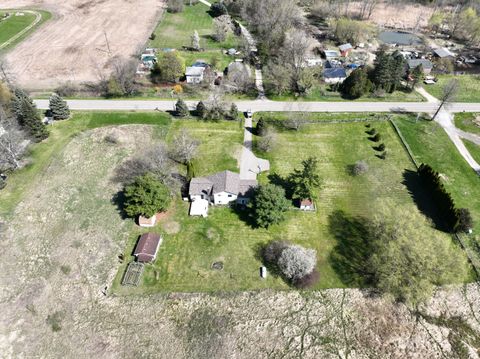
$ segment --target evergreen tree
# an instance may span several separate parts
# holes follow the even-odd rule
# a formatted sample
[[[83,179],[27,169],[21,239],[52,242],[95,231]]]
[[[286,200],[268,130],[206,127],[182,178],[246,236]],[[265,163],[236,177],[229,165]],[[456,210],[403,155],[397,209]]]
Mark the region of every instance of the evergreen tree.
[[[417,84],[421,82],[424,75],[423,67],[421,64],[416,67],[413,70],[410,75],[411,79],[412,89],[413,90]]]
[[[389,56],[385,51],[383,47],[378,51],[377,50],[376,57],[374,63],[374,69],[372,73],[372,82],[375,84],[376,88],[381,88],[387,91],[390,83],[391,83],[391,76]]]
[[[217,17],[228,14],[227,8],[226,7],[223,2],[217,2],[213,3],[210,9],[210,13],[212,17]]]
[[[235,103],[232,103],[229,113],[229,118],[232,120],[237,120],[238,118],[238,108]]]
[[[262,116],[258,121],[256,125],[256,134],[259,136],[263,136],[265,131],[267,127],[266,121],[265,121]]]
[[[368,73],[367,69],[363,68],[355,69],[342,84],[340,89],[343,94],[349,98],[355,99],[360,97],[366,94],[371,91],[372,84],[368,77]]]
[[[196,115],[201,118],[204,119],[207,113],[207,109],[203,101],[201,101],[197,104],[196,111]]]
[[[19,124],[31,137],[35,142],[39,142],[45,139],[49,136],[48,130],[43,122],[37,109],[31,98],[22,89],[15,89],[12,105],[13,111]]]
[[[405,74],[406,62],[404,58],[397,49],[391,56],[391,66],[390,64],[391,70],[391,79],[392,81],[390,85],[390,92],[394,92],[396,90],[401,87],[401,82]]]
[[[53,119],[56,120],[63,120],[68,119],[70,115],[70,111],[68,106],[66,102],[57,94],[53,93],[50,98],[49,103],[49,107],[52,114]]]
[[[273,224],[279,223],[285,219],[285,213],[289,207],[289,203],[285,196],[285,192],[283,188],[272,184],[265,184],[267,185],[262,185],[256,188],[253,198],[249,205],[252,211],[252,217],[258,226],[266,228]]]
[[[320,178],[318,174],[318,160],[314,157],[310,157],[302,162],[303,169],[299,170],[295,169],[289,176],[289,181],[293,187],[293,199],[311,199],[315,198],[315,189],[320,186]]]
[[[176,102],[175,107],[176,111],[176,115],[180,117],[185,117],[189,115],[189,110],[187,104],[181,99],[180,99]]]

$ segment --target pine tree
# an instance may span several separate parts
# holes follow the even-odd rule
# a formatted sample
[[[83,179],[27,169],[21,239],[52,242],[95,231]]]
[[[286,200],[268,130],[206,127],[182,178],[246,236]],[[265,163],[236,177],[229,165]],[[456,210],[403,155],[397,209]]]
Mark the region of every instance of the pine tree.
[[[180,99],[176,102],[175,107],[176,111],[176,115],[180,117],[185,117],[189,115],[189,110],[187,104],[181,99]]]
[[[320,178],[318,174],[318,160],[314,157],[310,157],[302,162],[303,169],[299,170],[295,169],[289,176],[289,181],[293,187],[293,198],[302,200],[303,199],[315,199],[315,191],[320,185]]]
[[[207,109],[205,105],[201,100],[197,105],[196,110],[196,115],[201,118],[204,119],[207,113]]]
[[[66,102],[57,94],[53,93],[50,98],[49,103],[49,107],[52,114],[53,119],[56,120],[63,120],[68,119],[70,115],[70,111],[68,106]]]
[[[35,142],[39,142],[45,139],[50,135],[45,125],[42,121],[39,113],[31,98],[22,89],[15,89],[12,105],[13,111],[19,124],[31,137]]]
[[[235,103],[232,103],[229,113],[229,118],[232,120],[237,120],[238,118],[238,108]]]

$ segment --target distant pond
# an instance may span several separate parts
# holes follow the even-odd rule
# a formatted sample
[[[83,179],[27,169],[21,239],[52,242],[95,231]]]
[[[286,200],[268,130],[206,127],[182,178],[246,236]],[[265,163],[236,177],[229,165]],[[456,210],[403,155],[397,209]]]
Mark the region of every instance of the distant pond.
[[[422,43],[421,39],[417,36],[411,33],[398,31],[384,31],[379,34],[379,40],[384,43],[390,44],[407,45],[421,45]]]

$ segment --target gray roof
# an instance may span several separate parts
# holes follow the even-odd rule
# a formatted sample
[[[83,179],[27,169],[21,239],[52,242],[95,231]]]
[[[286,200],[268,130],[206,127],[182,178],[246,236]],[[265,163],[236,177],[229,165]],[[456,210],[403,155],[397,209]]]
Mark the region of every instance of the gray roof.
[[[341,51],[345,51],[351,49],[353,49],[352,45],[349,43],[345,43],[347,44],[343,44],[339,46],[339,48]]]
[[[200,76],[204,73],[205,69],[204,67],[187,67],[186,70],[186,76]]]
[[[344,68],[327,68],[323,70],[323,77],[326,78],[345,78],[347,77],[346,72]]]
[[[448,57],[452,57],[455,55],[446,48],[438,48],[440,49],[435,49],[434,52],[437,56],[441,58]]]
[[[217,193],[224,192],[231,193],[237,195],[245,195],[249,190],[257,185],[257,180],[241,180],[238,173],[235,173],[227,170],[205,177],[201,177],[193,178],[190,183],[189,192],[190,195],[199,195],[203,194],[210,195]]]
[[[433,65],[431,61],[426,59],[409,59],[407,62],[410,69],[413,69],[420,65],[422,65],[423,69],[432,69],[433,67]]]

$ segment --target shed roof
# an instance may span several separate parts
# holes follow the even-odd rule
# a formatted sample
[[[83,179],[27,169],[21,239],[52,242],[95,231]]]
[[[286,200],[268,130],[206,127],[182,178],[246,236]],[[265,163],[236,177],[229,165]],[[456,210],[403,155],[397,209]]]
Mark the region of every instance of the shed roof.
[[[325,50],[324,52],[326,57],[328,58],[331,57],[339,57],[339,55],[338,51],[334,50]]]
[[[145,257],[153,259],[155,258],[158,248],[161,242],[161,236],[155,233],[150,232],[142,235],[141,236],[135,248],[134,256],[141,257],[145,258]]]
[[[208,207],[209,203],[207,200],[203,199],[197,199],[191,202],[189,214],[192,216],[199,216],[206,217],[208,214]]]
[[[348,50],[353,49],[352,45],[349,43],[345,43],[347,44],[343,44],[339,46],[339,49],[342,51],[344,51]]]
[[[441,58],[449,57],[453,57],[454,55],[451,51],[444,47],[443,48],[435,49],[434,51],[435,55],[436,55]]]
[[[346,72],[344,68],[328,68],[323,70],[323,77],[326,78],[345,78],[347,77]]]
[[[205,70],[205,68],[203,67],[187,67],[186,70],[186,76],[202,76]]]

